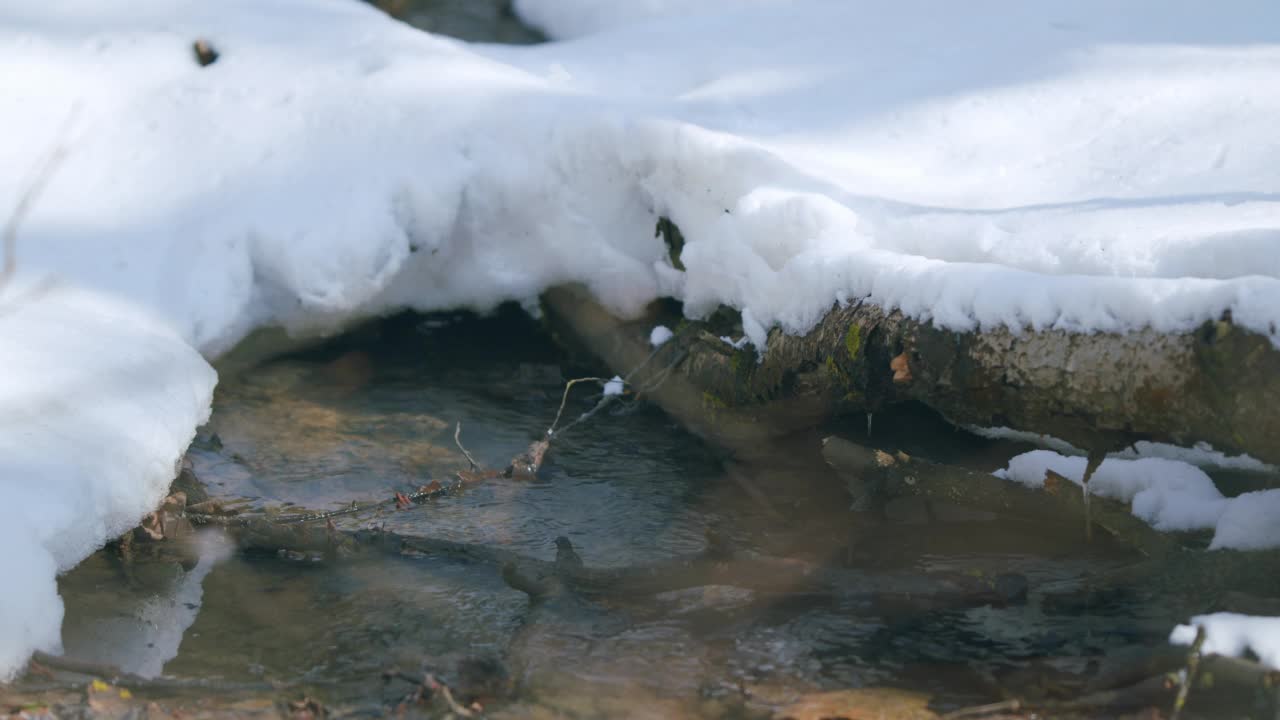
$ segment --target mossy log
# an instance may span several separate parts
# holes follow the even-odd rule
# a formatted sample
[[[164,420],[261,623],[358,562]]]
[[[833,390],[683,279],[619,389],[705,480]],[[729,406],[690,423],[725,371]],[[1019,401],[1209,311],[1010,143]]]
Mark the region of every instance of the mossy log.
[[[946,330],[863,301],[834,306],[809,333],[797,337],[774,329],[758,357],[755,348],[736,349],[723,341],[714,321],[683,322],[677,339],[684,356],[663,387],[650,394],[657,403],[696,432],[725,447],[748,448],[760,438],[808,427],[834,414],[875,412],[889,405],[911,400],[922,402],[955,423],[1006,427],[1052,435],[1089,450],[1119,449],[1141,439],[1187,445],[1203,441],[1229,453],[1245,453],[1280,464],[1280,353],[1269,339],[1236,326],[1227,318],[1205,324],[1193,332],[1166,334],[1147,329],[1124,334],[992,328],[965,332]],[[560,287],[543,294],[547,319],[559,336],[595,354],[616,372],[626,373],[649,355],[648,333],[655,321],[668,320],[655,313],[623,322],[599,306],[579,287]]]

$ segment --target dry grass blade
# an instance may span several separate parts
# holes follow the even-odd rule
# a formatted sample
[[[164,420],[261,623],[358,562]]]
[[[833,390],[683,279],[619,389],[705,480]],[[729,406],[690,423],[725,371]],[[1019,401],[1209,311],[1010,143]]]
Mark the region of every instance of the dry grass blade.
[[[0,238],[0,291],[8,285],[16,271],[16,253],[19,228],[59,166],[68,154],[64,139],[79,112],[78,103],[70,112],[58,132],[54,148],[37,167],[18,200],[4,228],[3,234]]]

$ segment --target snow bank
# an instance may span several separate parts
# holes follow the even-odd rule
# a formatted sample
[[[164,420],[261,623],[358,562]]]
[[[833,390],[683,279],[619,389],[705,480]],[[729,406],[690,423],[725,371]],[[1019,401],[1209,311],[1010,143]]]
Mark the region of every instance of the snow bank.
[[[1161,458],[1180,461],[1203,468],[1230,470],[1271,474],[1280,474],[1280,468],[1245,454],[1232,456],[1217,450],[1210,443],[1200,442],[1190,447],[1185,447],[1149,441],[1137,441],[1130,447],[1108,455],[1113,458],[1124,459]],[[984,438],[1028,443],[1066,455],[1085,456],[1087,452],[1062,439],[1045,434],[1023,431],[1005,427],[983,427],[967,424],[966,430]]]
[[[661,294],[677,297],[694,316],[725,302],[742,310],[747,337],[760,346],[770,326],[805,331],[837,300],[861,297],[958,330],[997,325],[1074,330],[1186,330],[1230,310],[1235,322],[1275,338],[1280,308],[1280,141],[1271,120],[1280,115],[1280,5],[1258,0],[1221,7],[1158,0],[964,3],[795,1],[590,3],[585,0],[522,0],[519,9],[556,35],[582,38],[530,48],[472,47],[397,24],[362,3],[337,0],[139,0],[123,5],[80,0],[13,0],[0,7],[0,199],[16,198],[72,107],[80,107],[60,169],[22,226],[18,254],[21,277],[54,276],[65,290],[0,323],[10,388],[0,402],[32,435],[6,434],[0,499],[17,552],[3,560],[6,577],[31,590],[1,599],[0,672],[11,671],[29,649],[57,643],[53,576],[150,506],[207,405],[212,374],[190,347],[215,357],[256,327],[325,328],[393,308],[488,308],[505,299],[528,301],[549,285],[579,280],[613,311],[630,315]],[[687,240],[677,271],[653,230],[659,215],[674,220]],[[1160,523],[1206,522],[1207,510],[1151,510]],[[190,44],[207,37],[222,57],[206,69],[192,62]]]
[[[21,666],[33,649],[59,650],[62,607],[55,583],[55,573],[69,569],[107,540],[132,527],[162,499],[197,425],[205,421],[216,375],[204,360],[174,332],[137,309],[98,294],[58,286],[41,294],[16,301],[12,292],[0,297],[0,426],[0,570],[7,589],[0,596],[0,680]]]
[[[625,7],[676,8],[674,3],[604,4],[613,30],[532,48],[469,47],[397,24],[361,4],[326,0],[139,2],[122,11],[84,0],[52,4],[21,0],[0,11],[1,110],[9,133],[0,143],[0,168],[28,168],[74,101],[85,108],[67,162],[27,225],[24,261],[160,309],[201,351],[217,354],[257,324],[324,325],[392,306],[485,308],[505,299],[529,300],[550,283],[582,280],[612,309],[629,314],[657,295],[676,296],[696,315],[727,302],[753,318],[746,334],[759,346],[770,326],[805,331],[839,298],[864,298],[958,330],[996,325],[1077,330],[1187,330],[1230,309],[1235,322],[1274,337],[1280,308],[1280,141],[1268,120],[1279,112],[1280,8],[1263,0],[1222,9],[1145,0],[1117,9],[1105,0],[1053,3],[801,2],[705,3],[627,26]],[[682,273],[671,267],[652,229],[659,214],[674,219],[686,238]],[[210,38],[223,56],[204,70],[191,61],[188,45],[197,36]],[[574,18],[583,4],[543,1],[521,7]],[[12,195],[22,178],[0,176],[0,197]]]
[[[1229,499],[1222,496],[1209,476],[1198,468],[1184,462],[1159,458],[1132,460],[1108,458],[1098,468],[1089,483],[1089,493],[1131,504],[1133,514],[1159,530],[1174,531],[1212,529],[1215,533],[1209,549],[1229,549],[1250,550],[1280,547],[1280,525],[1274,521],[1280,514],[1280,490],[1255,491]],[[1000,477],[1034,488],[1042,487],[1046,470],[1053,470],[1080,485],[1088,461],[1082,457],[1067,457],[1048,450],[1036,450],[1014,457],[1007,468],[996,473]]]
[[[1260,662],[1273,668],[1280,669],[1280,618],[1258,617],[1232,613],[1217,613],[1192,617],[1189,625],[1178,625],[1171,633],[1169,640],[1173,644],[1189,645],[1193,643],[1199,627],[1203,627],[1206,633],[1201,652],[1236,657],[1244,656],[1248,652],[1252,652]]]

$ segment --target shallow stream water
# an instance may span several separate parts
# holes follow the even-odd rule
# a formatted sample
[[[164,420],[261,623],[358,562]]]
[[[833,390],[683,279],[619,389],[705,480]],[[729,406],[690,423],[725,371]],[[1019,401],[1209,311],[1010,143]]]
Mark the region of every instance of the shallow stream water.
[[[410,509],[336,518],[337,529],[380,527],[404,535],[467,542],[552,561],[557,536],[568,536],[588,567],[634,567],[705,550],[710,529],[735,549],[874,573],[1024,574],[1032,587],[1027,602],[1003,607],[869,606],[859,595],[762,594],[726,585],[695,587],[611,604],[584,600],[531,606],[527,596],[506,586],[496,564],[421,556],[374,555],[334,561],[234,554],[185,572],[172,563],[135,568],[128,583],[109,553],[101,553],[61,579],[68,610],[64,633],[68,655],[165,675],[297,683],[328,704],[388,708],[406,688],[380,679],[388,667],[456,674],[459,667],[502,667],[515,692],[498,702],[512,713],[562,712],[584,716],[719,716],[770,712],[812,691],[887,686],[918,692],[938,711],[990,700],[996,686],[1019,674],[1047,678],[1081,673],[1112,649],[1160,640],[1170,627],[1171,613],[1135,597],[1089,595],[1089,578],[1134,559],[1118,548],[1081,542],[1079,527],[1034,525],[977,513],[925,514],[901,507],[871,533],[859,533],[841,481],[818,461],[818,435],[793,438],[772,450],[777,466],[737,467],[640,401],[592,417],[557,440],[537,480],[492,478]],[[315,512],[386,499],[468,468],[452,437],[460,421],[462,442],[482,465],[500,467],[544,433],[558,409],[565,380],[584,372],[562,357],[537,323],[516,309],[490,318],[400,316],[315,350],[274,361],[222,381],[211,419],[188,454],[195,473],[214,496],[250,511]],[[1011,449],[957,433],[926,417],[907,415],[880,419],[878,441],[980,466],[997,466]],[[594,407],[600,386],[584,382],[568,399],[567,418]]]

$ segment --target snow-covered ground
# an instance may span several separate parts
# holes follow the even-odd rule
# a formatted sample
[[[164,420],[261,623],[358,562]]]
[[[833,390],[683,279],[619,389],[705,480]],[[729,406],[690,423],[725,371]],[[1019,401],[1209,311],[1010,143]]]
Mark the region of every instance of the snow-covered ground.
[[[551,284],[580,280],[616,312],[633,312],[660,294],[680,298],[694,315],[726,302],[742,310],[747,337],[759,344],[770,326],[803,331],[837,300],[864,297],[955,329],[995,325],[1076,330],[1187,329],[1230,310],[1234,321],[1276,339],[1280,305],[1280,136],[1273,130],[1280,108],[1280,6],[1267,0],[1234,3],[970,0],[609,2],[520,0],[517,9],[554,36],[577,38],[530,48],[471,46],[404,27],[355,0],[139,0],[129,2],[10,0],[0,10],[0,214],[18,198],[43,155],[62,145],[66,158],[19,228],[19,284],[52,277],[56,290],[0,316],[5,372],[0,400],[12,429],[0,439],[0,531],[25,551],[0,558],[0,574],[29,590],[0,598],[0,674],[14,670],[31,648],[55,648],[59,612],[52,578],[153,505],[208,402],[213,376],[206,363],[257,326],[325,327],[391,308],[489,307],[505,299],[529,300]],[[653,230],[658,216],[671,217],[688,240],[677,272]],[[190,44],[207,37],[222,57],[206,69],[192,61]]]
[[[1183,461],[1152,457],[1133,460],[1110,458],[1103,461],[1089,482],[1089,493],[1129,503],[1133,514],[1157,529],[1167,531],[1214,530],[1210,549],[1256,550],[1280,547],[1280,489],[1249,492],[1226,499],[1203,470]],[[1014,457],[1007,468],[996,473],[1000,477],[1035,488],[1043,487],[1046,470],[1052,470],[1081,485],[1087,462],[1085,457],[1065,456],[1049,450],[1036,450]]]
[[[1205,629],[1205,641],[1201,648],[1204,653],[1241,657],[1251,653],[1262,663],[1275,668],[1280,668],[1280,618],[1267,618],[1225,612],[1192,617],[1189,625],[1179,625],[1171,633],[1170,642],[1189,646],[1195,641],[1198,627]]]

